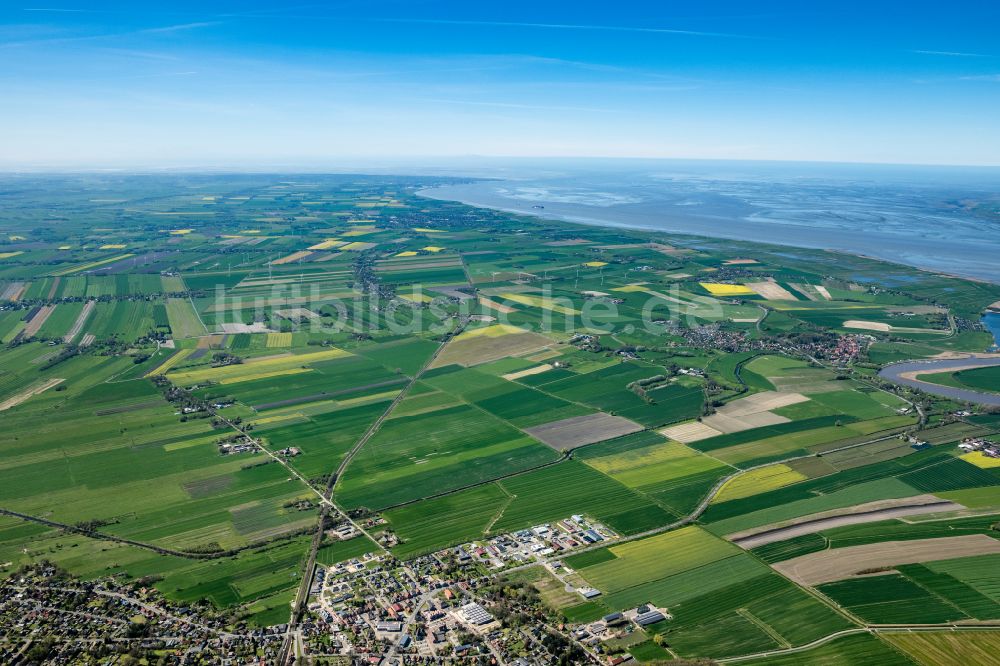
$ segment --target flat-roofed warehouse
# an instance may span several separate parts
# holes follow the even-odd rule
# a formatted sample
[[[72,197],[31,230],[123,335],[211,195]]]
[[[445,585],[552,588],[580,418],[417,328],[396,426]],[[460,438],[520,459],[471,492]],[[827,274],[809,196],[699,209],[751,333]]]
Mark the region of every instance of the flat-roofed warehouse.
[[[473,602],[460,607],[460,613],[464,619],[471,624],[480,625],[486,624],[492,621],[493,617],[478,603]]]

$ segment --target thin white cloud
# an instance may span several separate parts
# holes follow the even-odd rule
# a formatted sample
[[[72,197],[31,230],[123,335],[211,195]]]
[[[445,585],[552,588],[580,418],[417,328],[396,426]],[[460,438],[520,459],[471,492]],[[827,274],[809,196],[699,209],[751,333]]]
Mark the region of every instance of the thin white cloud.
[[[222,24],[216,20],[207,22],[195,22],[178,24],[113,33],[105,33],[64,37],[55,37],[4,42],[0,44],[0,48],[7,48],[48,44],[55,44],[96,41],[107,39],[136,36],[141,35],[168,34],[189,30],[210,27]]]
[[[222,23],[218,21],[203,21],[201,22],[193,22],[154,28],[143,29],[130,34],[153,34],[170,33],[208,27],[212,27]]]
[[[80,9],[60,8],[50,8],[41,7],[37,8],[22,8],[22,11],[31,12],[67,13],[104,13],[99,10]]]
[[[1000,74],[990,74],[988,75],[975,75],[965,76],[961,77],[961,80],[968,81],[982,81],[1000,83]]]
[[[985,54],[960,52],[929,50],[913,50],[912,53],[924,55],[928,55],[948,57],[972,57],[976,58],[983,57],[993,57]]]
[[[506,102],[432,98],[411,98],[415,101],[454,105],[493,107],[513,109],[540,110],[571,111],[593,112],[602,113],[620,113],[620,111],[604,108],[572,106],[552,105],[541,105]]]
[[[584,24],[570,24],[523,22],[491,21],[434,19],[387,18],[373,20],[383,22],[423,24],[453,25],[499,27],[516,27],[542,29],[596,31],[638,33],[735,38],[747,39],[753,37],[745,35],[677,29],[627,26]]]

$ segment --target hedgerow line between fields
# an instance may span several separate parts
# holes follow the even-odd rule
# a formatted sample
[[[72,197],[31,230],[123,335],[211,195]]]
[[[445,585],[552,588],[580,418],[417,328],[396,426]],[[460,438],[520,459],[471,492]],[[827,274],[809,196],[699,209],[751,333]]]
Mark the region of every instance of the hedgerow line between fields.
[[[270,539],[256,542],[235,548],[224,550],[200,552],[196,551],[181,551],[131,539],[55,521],[19,512],[4,508],[0,508],[0,515],[11,517],[52,527],[68,533],[76,534],[95,539],[119,543],[125,545],[129,545],[155,552],[159,554],[191,559],[208,560],[234,556],[242,552],[263,546],[272,544],[280,540],[288,540],[308,532],[310,528],[302,529],[287,533],[276,539]]]

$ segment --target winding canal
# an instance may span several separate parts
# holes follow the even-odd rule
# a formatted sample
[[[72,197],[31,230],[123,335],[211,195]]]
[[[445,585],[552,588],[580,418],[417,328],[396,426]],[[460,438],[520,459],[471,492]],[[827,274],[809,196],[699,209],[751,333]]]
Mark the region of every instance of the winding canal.
[[[916,378],[920,374],[946,372],[954,372],[959,370],[1000,365],[1000,354],[995,355],[972,355],[965,357],[945,359],[906,361],[888,365],[879,372],[879,376],[892,382],[958,401],[991,406],[1000,406],[1000,395],[930,383]]]

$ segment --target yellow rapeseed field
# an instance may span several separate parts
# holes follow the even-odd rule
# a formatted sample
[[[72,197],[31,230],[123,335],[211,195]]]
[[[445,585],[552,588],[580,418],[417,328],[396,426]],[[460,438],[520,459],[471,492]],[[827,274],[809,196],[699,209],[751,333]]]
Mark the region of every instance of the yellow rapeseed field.
[[[285,332],[283,333],[268,333],[266,339],[266,348],[290,347],[292,344],[292,332]]]
[[[724,296],[753,295],[756,293],[751,288],[741,285],[718,283],[699,282],[701,286],[715,296]]]
[[[214,368],[202,368],[179,372],[171,374],[171,378],[176,382],[184,385],[197,384],[212,381],[221,383],[225,380],[245,376],[259,375],[268,372],[292,369],[299,369],[305,371],[303,367],[316,362],[329,360],[349,356],[351,353],[338,349],[333,348],[327,350],[311,353],[294,355],[290,354],[256,360],[250,359],[242,364],[230,365]],[[243,379],[238,379],[234,381],[246,381]]]
[[[278,265],[292,263],[310,255],[311,251],[305,250],[307,251],[298,251],[272,262],[273,265]]]
[[[178,352],[171,356],[156,368],[146,373],[146,377],[165,374],[166,372],[180,363],[190,355],[195,350],[191,349],[181,349]]]
[[[312,372],[311,368],[295,367],[275,370],[270,370],[247,374],[230,376],[222,378],[218,380],[219,384],[226,385],[269,378],[274,377],[291,375]],[[235,366],[225,366],[229,368]]]
[[[960,458],[978,467],[986,469],[1000,467],[1000,458],[995,458],[989,457],[978,451],[974,451],[961,455]]]
[[[315,251],[331,249],[345,244],[344,242],[338,239],[333,238],[327,239],[319,243],[312,245],[307,249]]]
[[[507,293],[501,295],[505,299],[522,304],[549,310],[555,312],[574,315],[581,313],[573,308],[555,303],[553,299],[544,297],[535,296],[527,294]]]
[[[777,464],[747,472],[727,482],[711,502],[715,503],[738,499],[764,492],[777,489],[808,478],[803,474],[783,464]]]

